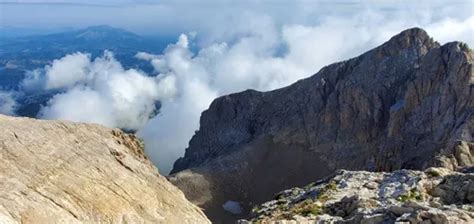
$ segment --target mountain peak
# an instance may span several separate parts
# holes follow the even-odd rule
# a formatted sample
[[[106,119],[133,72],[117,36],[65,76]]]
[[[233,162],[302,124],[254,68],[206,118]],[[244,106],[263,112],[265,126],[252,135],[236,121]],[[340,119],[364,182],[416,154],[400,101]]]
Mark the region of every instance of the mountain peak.
[[[427,32],[423,29],[418,27],[412,27],[414,28],[410,28],[403,31],[391,38],[390,41],[393,40],[409,40],[414,39],[425,40],[430,39],[430,37]]]
[[[414,27],[403,31],[393,37],[380,47],[386,54],[391,55],[397,54],[406,49],[414,48],[418,52],[425,54],[428,50],[439,47],[440,45],[430,37],[426,31],[418,27]]]
[[[106,25],[99,25],[97,26],[91,26],[75,32],[77,32],[76,36],[77,38],[81,38],[87,40],[94,40],[103,39],[107,37],[113,37],[115,38],[120,37],[130,39],[139,37],[138,35],[132,32],[123,29],[110,26]]]
[[[115,31],[126,32],[130,32],[120,28],[114,27],[107,25],[96,25],[94,26],[90,26],[83,29],[81,30],[85,30],[100,31]]]

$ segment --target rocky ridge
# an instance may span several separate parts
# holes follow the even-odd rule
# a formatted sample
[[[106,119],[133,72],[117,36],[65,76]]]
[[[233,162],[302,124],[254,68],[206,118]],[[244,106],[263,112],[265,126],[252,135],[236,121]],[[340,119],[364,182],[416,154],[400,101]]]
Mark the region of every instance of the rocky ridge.
[[[425,171],[399,170],[391,173],[341,170],[324,180],[312,183],[306,187],[288,189],[277,194],[274,199],[255,207],[252,211],[253,218],[249,221],[240,219],[239,224],[252,223],[384,223],[410,223],[415,224],[420,223],[427,224],[474,223],[474,174],[454,172],[443,168],[430,168]]]
[[[473,53],[466,44],[458,42],[447,43],[442,46],[430,38],[423,29],[413,28],[402,32],[380,46],[358,57],[324,67],[316,74],[284,88],[268,92],[250,90],[217,98],[201,116],[200,128],[190,141],[184,157],[175,162],[170,181],[182,189],[188,199],[204,208],[209,218],[218,223],[242,217],[256,204],[262,203],[279,191],[295,186],[301,186],[329,175],[338,169],[380,171],[391,171],[401,169],[422,170],[432,166],[441,166],[453,170],[474,165],[474,124]],[[244,211],[242,215],[226,214],[221,206],[229,200],[240,202]]]
[[[16,118],[0,115],[0,223],[147,223],[211,223],[199,208],[187,201],[181,191],[166,180],[151,163],[144,154],[142,144],[134,135],[126,134],[117,129],[112,130],[99,125],[56,121],[45,121],[23,118]]]

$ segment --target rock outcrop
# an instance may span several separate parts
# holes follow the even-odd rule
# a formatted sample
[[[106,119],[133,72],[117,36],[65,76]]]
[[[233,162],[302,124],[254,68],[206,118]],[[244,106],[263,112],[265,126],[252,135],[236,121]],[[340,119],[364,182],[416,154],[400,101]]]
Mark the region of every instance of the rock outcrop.
[[[389,171],[401,169],[423,169],[433,166],[442,166],[452,170],[473,165],[474,99],[473,53],[465,43],[453,42],[441,46],[430,38],[426,32],[416,27],[400,33],[382,45],[355,58],[327,66],[314,75],[284,88],[268,92],[250,90],[217,98],[201,116],[200,128],[190,141],[184,157],[176,161],[170,180],[183,190],[189,200],[203,207],[210,218],[218,223],[244,216],[254,204],[265,201],[278,191],[295,186],[301,186],[328,175],[339,169],[379,171]],[[227,217],[221,217],[224,212],[222,206],[228,200],[240,202],[245,213],[241,216],[231,214]]]
[[[119,130],[113,130],[98,125],[56,121],[45,121],[23,118],[16,118],[0,115],[0,223],[147,223],[211,223],[200,209],[185,199],[184,194],[160,175],[144,154],[141,142],[133,135],[126,134]]]
[[[319,181],[302,188],[294,188],[280,192],[274,199],[255,207],[252,212],[253,217],[250,221],[242,220],[238,223],[284,223],[329,223],[410,223],[457,224],[474,222],[474,174],[453,172],[443,168],[429,168],[425,172],[419,171],[401,170],[390,173],[373,173],[365,171],[351,171],[341,170],[325,180]]]

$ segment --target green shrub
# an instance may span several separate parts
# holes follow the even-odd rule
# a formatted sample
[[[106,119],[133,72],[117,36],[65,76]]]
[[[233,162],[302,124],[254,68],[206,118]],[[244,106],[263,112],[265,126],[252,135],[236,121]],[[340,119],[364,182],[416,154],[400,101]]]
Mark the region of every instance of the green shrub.
[[[403,202],[411,201],[411,200],[415,201],[419,201],[423,200],[423,198],[421,194],[416,188],[412,188],[407,194],[401,195],[398,197],[397,198],[398,201]]]
[[[335,191],[337,188],[337,184],[333,181],[331,181],[331,182],[327,184],[322,188],[319,191],[317,197],[317,199],[321,201],[322,202],[324,202],[330,199],[330,195],[328,194],[332,191]]]

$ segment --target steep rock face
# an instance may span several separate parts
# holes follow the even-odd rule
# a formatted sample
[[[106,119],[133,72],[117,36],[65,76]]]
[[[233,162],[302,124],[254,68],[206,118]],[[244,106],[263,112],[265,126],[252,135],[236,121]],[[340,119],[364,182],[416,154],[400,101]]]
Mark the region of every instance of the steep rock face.
[[[356,58],[326,66],[314,75],[284,88],[268,92],[250,90],[217,98],[201,116],[200,128],[191,140],[184,157],[176,161],[170,180],[183,190],[190,200],[204,207],[210,219],[220,220],[222,205],[226,200],[240,201],[247,210],[255,203],[261,202],[282,189],[305,184],[328,175],[338,169],[382,171],[389,171],[403,168],[412,169],[423,169],[430,166],[443,166],[452,169],[473,165],[474,146],[472,142],[474,125],[473,68],[473,53],[464,43],[454,42],[441,46],[430,38],[424,30],[413,28],[398,34],[382,45]],[[204,185],[212,186],[213,191],[205,190],[201,195],[195,191]]]
[[[16,118],[0,115],[0,223],[210,223],[200,209],[186,200],[182,192],[160,175],[144,154],[141,143],[135,136],[126,134],[119,130],[113,130],[97,125],[55,121],[44,121],[22,118]]]
[[[474,174],[453,172],[443,168],[429,168],[425,172],[419,171],[401,170],[390,173],[374,173],[363,171],[350,171],[340,170],[330,177],[301,188],[294,188],[283,191],[276,195],[272,200],[255,207],[252,212],[253,217],[250,221],[242,220],[238,223],[281,223],[285,221],[289,223],[391,223],[397,222],[447,224],[452,223],[474,223]]]

